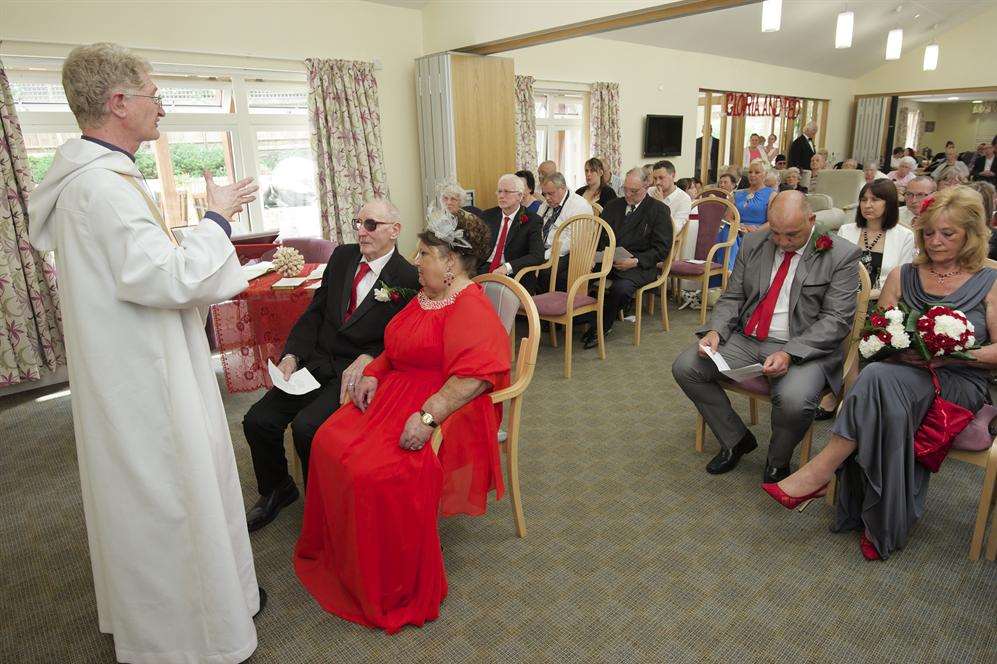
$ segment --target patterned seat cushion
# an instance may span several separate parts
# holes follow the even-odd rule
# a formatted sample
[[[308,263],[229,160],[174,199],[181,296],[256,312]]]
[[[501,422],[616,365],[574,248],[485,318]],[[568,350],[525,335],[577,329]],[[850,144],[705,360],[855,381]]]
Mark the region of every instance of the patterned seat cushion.
[[[692,276],[703,275],[707,263],[695,263],[685,260],[674,262],[671,268],[671,275]],[[718,263],[712,262],[712,270],[720,270],[722,266]]]
[[[552,292],[544,293],[533,296],[533,299],[541,316],[555,316],[565,314],[567,309],[567,301],[568,293],[561,291],[554,291]],[[578,308],[585,305],[592,304],[596,302],[595,298],[583,293],[577,293],[574,300],[574,308]]]

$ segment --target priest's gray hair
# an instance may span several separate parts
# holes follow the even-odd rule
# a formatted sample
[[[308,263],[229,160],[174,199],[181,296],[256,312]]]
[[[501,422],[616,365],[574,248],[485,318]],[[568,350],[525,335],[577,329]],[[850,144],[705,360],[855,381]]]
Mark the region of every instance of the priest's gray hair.
[[[106,115],[106,102],[114,92],[137,92],[144,84],[143,76],[152,71],[150,63],[121,46],[111,43],[96,43],[78,47],[72,50],[64,63],[62,71],[62,84],[70,107],[81,129],[91,128],[100,125]]]

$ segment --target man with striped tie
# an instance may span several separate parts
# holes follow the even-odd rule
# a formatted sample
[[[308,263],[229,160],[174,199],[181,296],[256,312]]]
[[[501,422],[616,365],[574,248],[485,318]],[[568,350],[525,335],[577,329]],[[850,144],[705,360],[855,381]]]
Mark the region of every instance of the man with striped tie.
[[[585,198],[570,190],[563,175],[559,172],[554,172],[541,181],[541,191],[544,202],[537,211],[541,221],[541,234],[544,245],[544,260],[550,259],[553,240],[557,229],[575,215],[593,215],[593,208]],[[558,250],[561,259],[558,268],[557,290],[566,290],[565,282],[567,277],[568,261],[566,256],[570,248],[571,235],[570,228],[561,235]],[[549,270],[542,270],[538,276],[539,291],[547,291],[549,283]]]

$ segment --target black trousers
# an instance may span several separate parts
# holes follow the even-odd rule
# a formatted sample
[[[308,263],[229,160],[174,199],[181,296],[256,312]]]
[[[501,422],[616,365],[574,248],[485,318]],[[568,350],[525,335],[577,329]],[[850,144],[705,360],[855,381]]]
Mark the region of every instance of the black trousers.
[[[313,438],[317,430],[339,406],[340,381],[338,377],[314,391],[303,395],[291,395],[273,387],[249,409],[243,420],[244,433],[251,450],[252,459],[260,495],[269,495],[290,477],[283,443],[285,430],[290,423],[295,449],[302,465],[303,476],[306,483],[310,450]]]
[[[642,285],[631,280],[617,277],[612,284],[608,285],[604,296],[603,311],[603,331],[606,332],[610,330],[615,322],[619,312],[625,309],[633,299],[637,289]],[[589,325],[595,326],[597,318],[594,312],[582,316]]]
[[[560,257],[559,262],[557,275],[555,289],[559,291],[567,291],[568,286],[567,282],[569,262],[569,254]],[[548,292],[550,281],[550,269],[544,269],[537,273],[536,280],[530,292],[536,294]]]

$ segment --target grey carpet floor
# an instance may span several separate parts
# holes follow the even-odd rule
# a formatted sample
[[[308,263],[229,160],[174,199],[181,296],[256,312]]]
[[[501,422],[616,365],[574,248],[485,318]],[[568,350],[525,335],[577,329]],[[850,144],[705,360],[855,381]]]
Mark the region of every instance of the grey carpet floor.
[[[632,347],[630,324],[620,323],[609,340],[606,362],[577,345],[573,379],[562,378],[562,350],[543,345],[538,369],[524,406],[521,465],[528,537],[516,539],[507,498],[493,505],[486,516],[445,519],[440,526],[451,591],[436,622],[391,636],[348,623],[323,612],[298,583],[289,562],[302,514],[302,500],[289,507],[276,522],[252,536],[258,576],[271,601],[257,623],[260,644],[252,663],[343,662],[997,662],[997,564],[967,560],[968,546],[983,470],[949,461],[932,481],[928,510],[907,548],[883,564],[863,561],[856,536],[829,533],[830,509],[816,502],[803,514],[785,511],[759,489],[764,448],[745,458],[734,472],[715,478],[702,470],[717,446],[709,434],[706,455],[693,449],[694,410],[670,377],[670,360],[689,342],[698,319],[692,312],[674,312],[670,334],[648,322],[640,349]],[[67,664],[114,661],[112,639],[98,634],[68,396],[36,400],[65,386],[9,397],[0,403],[0,496],[0,661]],[[252,466],[239,421],[258,394],[224,396],[247,503],[255,500]],[[756,436],[768,440],[768,409],[763,406]],[[827,441],[827,425],[821,425],[815,438],[817,450]]]

